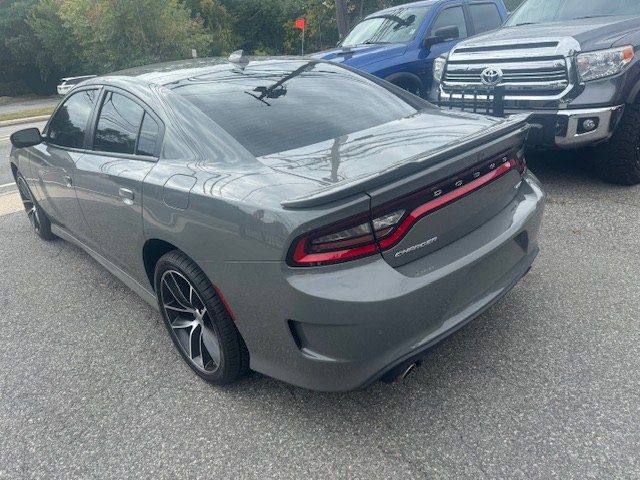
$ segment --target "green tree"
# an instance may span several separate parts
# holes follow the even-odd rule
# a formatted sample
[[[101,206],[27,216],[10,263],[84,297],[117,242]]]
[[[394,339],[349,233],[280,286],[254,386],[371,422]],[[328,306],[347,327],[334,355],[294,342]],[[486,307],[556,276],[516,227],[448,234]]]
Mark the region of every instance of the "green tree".
[[[284,53],[283,44],[285,33],[282,20],[288,15],[289,8],[294,0],[222,0],[231,17],[232,28],[235,35],[232,50],[242,49],[249,53],[260,54],[279,54]]]
[[[177,0],[59,0],[63,24],[72,32],[79,49],[80,58],[86,67],[98,73],[149,63],[190,57],[192,48],[202,52],[208,52],[211,40],[204,30],[203,20],[191,19],[189,9]]]
[[[234,44],[237,40],[236,36],[232,28],[233,24],[233,18],[223,3],[219,0],[185,0],[184,3],[189,9],[193,18],[197,21],[202,21],[205,31],[210,38],[211,44],[208,52],[202,52],[203,55],[214,56],[224,55],[229,53],[233,50]]]
[[[62,74],[70,74],[81,68],[75,52],[75,43],[70,33],[62,24],[57,3],[53,0],[0,0],[0,95],[21,93],[25,88],[37,92],[50,92]]]
[[[78,45],[71,31],[62,21],[58,4],[53,0],[42,0],[31,8],[26,22],[29,27],[31,35],[37,40],[37,47],[32,49],[32,56],[30,60],[37,68],[44,83],[56,82],[60,76],[65,76],[79,75],[87,72],[86,68],[81,61]]]
[[[34,87],[37,82],[32,81],[39,79],[39,73],[36,66],[31,62],[32,54],[37,48],[37,41],[32,35],[26,21],[30,8],[36,4],[36,0],[0,0],[0,95],[24,92],[27,88],[27,80],[31,82],[30,88]]]

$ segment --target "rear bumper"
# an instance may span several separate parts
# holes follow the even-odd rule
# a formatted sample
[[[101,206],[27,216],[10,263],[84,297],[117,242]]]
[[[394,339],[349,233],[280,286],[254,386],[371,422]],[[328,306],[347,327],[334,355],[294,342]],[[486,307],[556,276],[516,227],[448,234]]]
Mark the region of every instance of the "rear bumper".
[[[312,269],[292,269],[272,264],[236,267],[256,278],[265,277],[255,269],[267,269],[274,275],[278,269],[282,284],[271,286],[268,300],[248,297],[229,299],[236,313],[236,320],[250,351],[252,369],[305,388],[327,391],[348,391],[366,386],[397,366],[417,356],[480,314],[507,293],[529,269],[538,253],[537,239],[543,212],[545,194],[533,174],[526,174],[512,203],[478,229],[428,256],[394,269],[380,256],[353,262],[348,268],[341,266]]]

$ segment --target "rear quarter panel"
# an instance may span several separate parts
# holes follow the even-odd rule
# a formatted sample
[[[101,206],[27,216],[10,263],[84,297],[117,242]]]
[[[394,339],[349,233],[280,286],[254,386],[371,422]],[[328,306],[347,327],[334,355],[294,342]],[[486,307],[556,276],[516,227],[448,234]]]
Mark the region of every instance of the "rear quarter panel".
[[[300,298],[291,298],[291,290],[288,280],[289,275],[305,273],[286,266],[286,255],[293,240],[308,230],[323,226],[339,217],[369,211],[369,198],[365,195],[357,196],[349,201],[310,210],[285,210],[272,200],[277,196],[268,189],[257,188],[259,181],[239,168],[231,168],[220,165],[194,165],[198,162],[160,161],[146,179],[144,186],[144,230],[146,239],[160,239],[173,245],[185,253],[201,268],[229,306],[231,314],[251,353],[251,368],[264,372],[264,366],[268,363],[265,356],[276,346],[290,344],[295,349],[283,312],[273,308],[274,301],[297,302]],[[167,203],[166,182],[177,174],[192,176],[196,182],[188,192],[181,192],[188,200],[181,209]],[[287,189],[282,177],[275,185],[281,189],[280,200]]]

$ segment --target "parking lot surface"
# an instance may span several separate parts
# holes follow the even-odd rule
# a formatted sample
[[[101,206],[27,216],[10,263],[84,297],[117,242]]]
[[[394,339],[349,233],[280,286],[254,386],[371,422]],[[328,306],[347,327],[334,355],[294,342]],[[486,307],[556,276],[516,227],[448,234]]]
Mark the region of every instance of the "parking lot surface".
[[[302,390],[256,374],[227,389],[208,386],[193,375],[174,349],[158,314],[78,248],[62,241],[43,243],[32,234],[23,212],[0,214],[0,478],[365,478],[640,478],[640,282],[640,188],[619,188],[599,182],[583,167],[588,152],[570,155],[542,154],[530,160],[530,167],[545,183],[550,196],[541,238],[541,254],[530,274],[501,302],[430,353],[420,370],[403,382],[345,394],[327,394]],[[5,149],[0,174],[7,175]]]

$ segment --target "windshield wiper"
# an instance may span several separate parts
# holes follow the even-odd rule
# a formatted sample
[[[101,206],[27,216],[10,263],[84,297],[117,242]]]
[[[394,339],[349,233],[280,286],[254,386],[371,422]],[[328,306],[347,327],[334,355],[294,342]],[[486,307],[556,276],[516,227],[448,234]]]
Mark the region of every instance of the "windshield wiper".
[[[405,19],[395,15],[385,14],[371,17],[367,20],[379,18],[389,20],[394,22],[401,26],[408,26],[414,23],[415,19],[415,15],[411,15]]]
[[[369,40],[359,44],[362,45],[367,45],[384,44],[388,44],[392,42],[379,41]]]
[[[540,23],[538,22],[521,22],[523,23],[519,23],[511,26],[519,27],[518,26],[530,25],[534,25]]]

